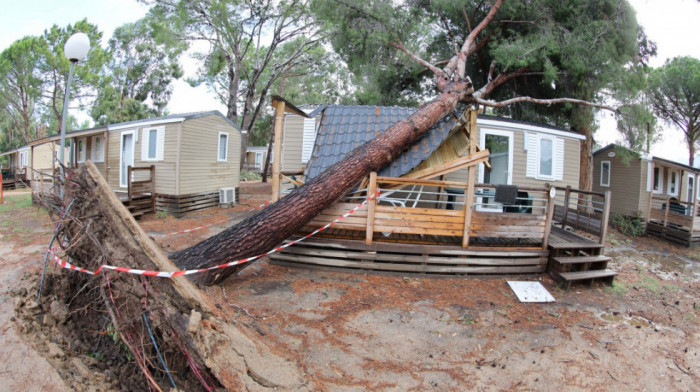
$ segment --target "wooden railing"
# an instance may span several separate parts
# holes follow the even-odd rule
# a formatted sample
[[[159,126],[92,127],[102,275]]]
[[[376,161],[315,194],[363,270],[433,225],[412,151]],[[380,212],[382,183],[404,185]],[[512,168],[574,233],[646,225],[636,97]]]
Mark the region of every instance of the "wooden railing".
[[[528,193],[529,208],[525,208],[523,212],[502,212],[514,207],[503,207],[497,212],[484,208],[484,199],[493,198],[494,194],[485,191],[495,189],[495,185],[479,184],[469,187],[467,183],[461,182],[380,177],[372,173],[368,182],[368,193],[373,194],[377,188],[384,189],[392,188],[392,191],[384,191],[380,200],[375,199],[348,217],[335,224],[333,228],[361,231],[365,231],[365,242],[371,245],[375,233],[426,235],[461,237],[463,247],[469,247],[470,239],[475,237],[533,239],[546,250],[553,214],[553,204],[549,197],[549,190],[545,188],[523,187],[518,190]],[[354,200],[346,202],[340,202],[323,211],[310,222],[310,226],[324,225],[358,205]],[[448,188],[462,190],[461,200],[443,201],[448,192],[442,192]],[[430,188],[430,191],[415,192],[412,187]],[[476,190],[465,198],[463,194],[468,193],[470,189]],[[402,197],[406,198],[403,203],[395,202]],[[356,199],[366,198],[366,193]]]
[[[673,197],[666,197],[652,196],[650,202],[649,219],[657,221],[665,227],[670,226],[674,226],[684,228],[690,230],[695,230],[700,229],[700,222],[697,218],[699,215],[696,210],[695,204],[690,202],[682,202]]]
[[[58,195],[60,194],[58,176],[58,171],[54,168],[47,169],[32,169],[31,176],[31,187],[33,193],[42,194],[49,194]]]
[[[126,205],[135,216],[151,212],[155,212],[155,164],[147,167],[136,167],[128,166],[127,199]]]
[[[611,192],[607,191],[604,193],[579,190],[568,187],[556,187],[557,193],[555,200],[554,215],[553,222],[564,228],[568,226],[574,229],[589,233],[598,236],[599,243],[603,244],[607,231],[609,218],[610,206]]]

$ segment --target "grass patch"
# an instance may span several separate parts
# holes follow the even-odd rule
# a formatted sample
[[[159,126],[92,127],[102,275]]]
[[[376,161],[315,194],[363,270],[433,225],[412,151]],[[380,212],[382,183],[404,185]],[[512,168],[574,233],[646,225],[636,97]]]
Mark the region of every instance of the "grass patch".
[[[657,293],[661,287],[661,285],[657,279],[650,276],[643,276],[639,285],[639,287],[643,288],[648,291],[653,293]]]
[[[619,296],[624,296],[626,295],[628,290],[626,286],[623,284],[616,282],[618,281],[613,281],[612,285],[610,286],[605,287],[605,291],[612,294]]]
[[[261,180],[262,178],[261,174],[260,173],[244,171],[240,173],[240,178],[244,180],[250,181],[255,180]]]
[[[156,219],[165,219],[169,216],[167,211],[160,211],[156,212],[154,216],[155,216]]]
[[[25,195],[8,196],[4,198],[4,204],[0,205],[0,213],[11,212],[20,209],[29,207],[32,205],[32,201],[31,194],[23,194]]]

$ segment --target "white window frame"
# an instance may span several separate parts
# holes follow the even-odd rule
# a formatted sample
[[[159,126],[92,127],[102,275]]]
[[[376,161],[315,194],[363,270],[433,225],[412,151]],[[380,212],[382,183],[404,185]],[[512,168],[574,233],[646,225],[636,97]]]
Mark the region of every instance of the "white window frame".
[[[87,139],[85,138],[80,138],[76,140],[77,146],[77,163],[83,163],[86,161],[87,155]]]
[[[536,178],[542,180],[555,180],[556,156],[556,138],[551,136],[546,135],[537,135],[537,174]],[[541,174],[541,153],[542,151],[541,144],[542,139],[551,141],[552,147],[552,154],[551,175]]]
[[[669,176],[667,180],[667,185],[668,195],[671,196],[678,197],[679,191],[679,184],[680,172],[676,170],[669,170]],[[675,182],[675,184],[672,183],[674,173],[676,175]],[[673,188],[675,188],[672,193],[672,184],[673,186],[674,184]]]
[[[600,172],[600,186],[605,187],[610,187],[611,169],[611,161],[607,160],[608,161],[601,161]],[[606,164],[607,164],[608,168],[608,175],[607,182],[604,181],[604,179],[603,175],[604,171],[603,169]]]
[[[95,163],[99,163],[104,162],[104,135],[97,135],[92,137],[91,154],[91,158]]]
[[[695,175],[692,173],[688,173],[688,175],[686,179],[686,188],[685,190],[687,195],[688,190],[692,190],[689,198],[688,196],[686,202],[693,203],[693,196],[695,192],[694,186],[695,188],[697,185],[695,182]],[[693,183],[693,189],[691,189],[690,183],[691,179]],[[700,195],[698,195],[698,198],[700,198]]]
[[[135,155],[135,151],[136,135],[138,135],[138,131],[134,130],[129,131],[122,131],[120,134],[119,162],[119,183],[121,188],[127,188],[129,183],[122,182],[123,176],[122,177],[123,159],[123,147],[124,139],[125,135],[131,134],[132,136],[131,140],[132,160],[136,163]]]
[[[229,133],[225,132],[219,132],[218,134],[217,145],[217,162],[227,162],[228,160],[228,151],[229,137]],[[225,158],[221,159],[221,142],[222,136],[225,136],[226,140],[225,144],[224,157]]]
[[[663,193],[663,188],[664,172],[663,167],[658,166],[654,166],[652,172],[652,176],[651,187],[654,194],[659,194]],[[658,169],[659,174],[658,179],[658,189],[654,189],[655,183],[655,181],[656,177],[654,172]]]
[[[19,159],[18,166],[19,168],[23,168],[28,167],[28,160],[29,150],[25,150],[23,151],[19,151],[18,161]]]
[[[164,150],[165,126],[150,126],[141,128],[141,133],[143,133],[141,140],[141,161],[149,162],[162,161],[164,158],[163,153],[159,154],[159,150]],[[155,157],[149,157],[151,138],[151,131],[155,131]],[[159,140],[162,135],[163,140]]]

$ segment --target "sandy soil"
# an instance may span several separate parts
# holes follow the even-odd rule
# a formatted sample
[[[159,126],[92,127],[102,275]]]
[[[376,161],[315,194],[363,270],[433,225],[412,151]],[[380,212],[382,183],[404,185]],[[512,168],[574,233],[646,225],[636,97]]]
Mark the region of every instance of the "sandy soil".
[[[615,256],[611,267],[620,273],[614,286],[575,286],[567,292],[558,289],[548,277],[520,277],[524,280],[540,280],[558,301],[550,304],[520,304],[503,279],[433,278],[413,275],[399,276],[285,268],[261,261],[219,286],[204,289],[231,322],[246,326],[252,339],[302,366],[308,389],[323,391],[383,390],[387,391],[538,390],[649,390],[694,391],[700,383],[700,251],[683,249],[653,238],[632,239],[610,230],[607,254]],[[37,294],[21,292],[24,282],[36,281],[51,226],[32,206],[8,213],[0,212],[0,250],[3,260],[2,291],[2,329],[5,340],[14,339],[10,349],[2,347],[2,358],[26,351],[21,366],[11,359],[3,362],[8,368],[0,374],[0,385],[33,386],[37,379],[23,377],[22,369],[40,369],[43,385],[36,390],[64,390],[58,374],[50,368],[65,369],[58,361],[70,361],[71,357],[44,359],[48,354],[30,333],[20,337],[19,326],[9,320],[13,301],[28,301]],[[146,219],[141,224],[151,235],[167,233],[208,224],[212,226],[190,233],[154,238],[168,252],[205,239],[250,213],[250,209],[264,201],[263,196],[250,196],[234,209],[214,209],[180,218]],[[22,214],[38,215],[29,234]],[[7,219],[18,223],[19,232],[4,223]]]

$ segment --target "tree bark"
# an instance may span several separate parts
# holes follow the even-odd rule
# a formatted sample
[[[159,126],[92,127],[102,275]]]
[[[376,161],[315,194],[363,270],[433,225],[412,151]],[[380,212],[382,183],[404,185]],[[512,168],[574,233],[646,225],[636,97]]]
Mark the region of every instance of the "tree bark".
[[[439,120],[454,110],[458,102],[463,101],[469,102],[473,91],[469,82],[463,80],[458,82],[446,83],[438,97],[422,106],[410,117],[395,124],[373,140],[357,148],[330,168],[269,207],[223,232],[189,248],[172,254],[171,258],[180,269],[193,269],[204,268],[223,264],[263,253],[271,249],[296,232],[321,211],[330,206],[369,173],[380,169],[398,157],[404,149],[409,147],[421,137]],[[246,267],[247,263],[232,267],[216,270],[210,273],[194,275],[194,279],[197,283],[210,285],[217,283],[234,273]]]

